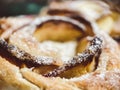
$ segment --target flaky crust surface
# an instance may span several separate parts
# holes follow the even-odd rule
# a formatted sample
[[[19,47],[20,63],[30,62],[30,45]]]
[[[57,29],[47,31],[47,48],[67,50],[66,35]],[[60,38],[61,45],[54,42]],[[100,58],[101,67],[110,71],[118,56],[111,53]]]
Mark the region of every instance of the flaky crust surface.
[[[39,90],[39,88],[33,84],[29,82],[25,79],[23,78],[18,67],[14,65],[9,62],[4,58],[0,56],[0,90]]]
[[[86,24],[78,21],[77,22],[73,19],[73,21],[67,22],[72,18],[68,18],[68,20],[65,19],[66,17],[57,16],[53,17],[54,16],[49,16],[39,20],[37,21],[41,21],[37,23],[31,23],[33,20],[33,18],[22,19],[20,18],[4,18],[0,20],[0,26],[1,24],[0,31],[0,40],[4,40],[7,44],[6,44],[2,46],[1,41],[0,42],[0,90],[120,90],[120,44],[119,44],[114,40],[108,35],[109,34],[99,30],[99,28],[95,28],[99,26],[96,26],[96,23],[94,28],[94,23],[95,22],[91,22],[87,21],[89,23],[86,25],[83,24]],[[60,55],[59,57],[59,49],[57,53],[52,51],[53,47],[50,52],[49,50],[45,49],[47,46],[43,48],[40,50],[38,50],[42,41],[40,43],[35,37],[32,33],[36,31],[32,29],[38,29],[38,32],[42,28],[44,33],[44,29],[45,31],[50,30],[49,27],[53,25],[53,27],[57,30],[58,27],[55,25],[59,25],[59,21],[61,23],[58,30],[63,30],[64,26],[67,33],[67,24],[64,25],[65,21],[70,24],[71,30],[77,27],[77,31],[82,30],[81,37],[82,38],[87,36],[88,35],[91,37],[89,37],[92,41],[93,37],[92,36],[93,34],[100,37],[102,42],[101,42],[99,51],[100,51],[97,64],[96,63],[94,59],[93,65],[94,65],[90,71],[87,71],[86,67],[83,65],[82,69],[79,67],[81,69],[79,70],[78,71],[78,67],[76,67],[75,77],[73,76],[72,78],[72,72],[73,74],[75,69],[70,66],[74,66],[80,66],[78,62],[77,65],[76,64],[77,60],[79,62],[79,60],[88,62],[87,61],[85,57],[84,59],[85,54],[82,59],[78,55],[77,59],[73,57],[73,61],[71,65],[67,62],[68,63],[66,67],[63,67],[62,66],[66,64],[67,63],[62,62],[61,57]],[[69,5],[73,5],[70,1],[68,4],[65,0],[66,3],[62,4],[53,3],[48,7],[54,10],[54,8],[58,9],[63,10],[67,8],[69,11]],[[63,77],[59,74],[66,72],[66,68],[67,66],[68,70],[73,70],[70,72],[71,76],[69,74],[70,78]],[[94,21],[99,19],[95,17],[91,18],[87,17],[85,13],[84,12],[81,16],[91,21],[93,20]],[[95,56],[97,56],[98,52],[94,52],[93,48],[98,46],[94,45],[93,46],[89,51],[85,51],[91,56],[90,54],[93,50]],[[78,7],[77,3],[73,3],[75,7],[74,8],[70,10],[76,11]],[[79,71],[85,68],[86,70],[84,74],[79,74],[80,72]],[[92,32],[91,36],[88,32],[86,35],[87,30],[89,27]],[[6,57],[8,55],[2,55],[7,53],[1,50],[6,50],[6,47],[9,55]],[[51,71],[53,71],[53,73],[58,73],[59,75],[55,75],[53,78]],[[54,31],[51,30],[50,32],[54,33],[53,36],[54,38],[54,35],[58,36],[59,33],[55,34]],[[63,68],[63,72],[60,72],[59,68],[57,68],[61,66]],[[58,7],[63,5],[67,5],[65,7],[61,8]],[[102,7],[103,11],[104,11],[109,9],[109,7],[108,7],[104,10],[104,6],[103,8]],[[46,55],[51,56],[52,58],[48,59]],[[39,59],[39,56],[46,56],[45,58],[41,57]],[[119,30],[115,32],[119,35]],[[40,70],[45,73],[44,74],[39,72]],[[56,58],[56,57],[58,53],[59,58]],[[69,48],[65,48],[67,52]],[[8,58],[11,54],[12,58]],[[96,58],[97,57],[93,57],[91,60]],[[16,24],[17,21],[21,23]],[[63,24],[63,28],[59,28],[62,26]],[[57,60],[59,61],[54,61],[53,59]],[[80,75],[76,75],[76,71],[78,74]],[[106,15],[105,12],[102,14]],[[81,11],[83,9],[80,9],[80,13]],[[64,32],[62,32],[61,37]],[[4,49],[2,48],[1,47],[5,47]],[[41,50],[43,49],[44,53]],[[82,64],[86,64],[87,63],[82,63]],[[99,17],[101,17],[101,13]],[[60,19],[62,19],[62,23],[61,21]],[[36,25],[34,28],[34,24]],[[50,34],[48,31],[48,35]],[[78,40],[76,40],[77,44]],[[14,64],[14,60],[16,60],[15,62]],[[18,62],[20,62],[20,66],[19,64]],[[50,70],[46,70],[50,68]],[[89,26],[90,23],[90,27],[87,26]],[[70,35],[72,35],[71,32]],[[49,67],[46,66],[49,65]],[[54,65],[54,67],[51,66]],[[22,21],[23,23],[20,22]],[[74,23],[72,22],[75,21]],[[47,24],[45,23],[48,22]],[[71,26],[73,25],[74,27]],[[56,70],[53,69],[55,68]]]
[[[72,87],[72,90],[78,90],[76,89],[85,90],[119,90],[120,88],[120,72],[119,67],[120,67],[119,63],[120,61],[120,57],[118,56],[120,53],[119,49],[119,45],[113,40],[109,36],[102,32],[103,33],[101,33],[104,39],[104,47],[100,57],[100,59],[98,67],[94,72],[83,75],[80,77],[73,78],[69,79],[63,79],[58,77],[58,78],[46,78],[40,75],[38,75],[26,69],[23,69],[22,72],[23,76],[30,81],[35,83],[36,84],[40,86],[38,87],[42,87],[42,86],[49,90],[54,90],[54,88],[60,90],[71,90]],[[116,51],[117,55],[114,55],[114,50]],[[111,49],[111,47],[114,47],[114,49]],[[52,79],[52,82],[54,83],[51,83],[51,79]],[[60,87],[60,89],[57,88]],[[114,44],[109,44],[112,43]],[[31,76],[34,75],[36,76]],[[53,84],[56,83],[55,85]],[[53,89],[50,89],[51,88]]]
[[[54,77],[48,78],[31,71],[31,69],[25,68],[20,69],[16,66],[12,64],[6,59],[2,57],[0,57],[0,64],[1,62],[0,69],[0,89],[3,90],[38,90],[42,89],[49,90],[86,90],[119,90],[120,88],[120,69],[119,71],[120,65],[119,66],[120,58],[118,55],[120,54],[119,49],[119,45],[106,34],[102,32],[101,34],[102,34],[104,41],[104,45],[103,50],[101,54],[99,64],[97,69],[93,72],[83,75],[82,76],[69,79],[66,79],[58,77]],[[115,51],[117,54],[117,55],[114,53]],[[111,48],[112,47],[114,48]]]

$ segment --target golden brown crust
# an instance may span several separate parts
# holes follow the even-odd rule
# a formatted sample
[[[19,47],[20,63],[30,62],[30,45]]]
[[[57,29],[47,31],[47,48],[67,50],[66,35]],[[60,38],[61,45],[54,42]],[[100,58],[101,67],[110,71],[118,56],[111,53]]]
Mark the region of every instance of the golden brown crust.
[[[75,83],[77,83],[75,84],[83,90],[119,90],[120,88],[120,71],[119,70],[117,71],[108,71],[100,73],[98,72],[94,72],[90,74],[84,75],[83,76],[79,78],[75,78],[70,80],[71,81]]]
[[[0,90],[39,90],[39,88],[26,80],[23,78],[18,67],[14,65],[9,62],[4,58],[3,59],[0,55]]]
[[[84,90],[95,90],[97,89],[102,90],[100,89],[105,90],[111,90],[109,89],[115,90],[119,90],[120,88],[120,72],[119,67],[120,65],[117,65],[120,59],[120,57],[116,55],[113,56],[113,54],[112,50],[113,51],[115,50],[117,54],[120,54],[119,47],[118,49],[118,44],[107,35],[106,34],[102,32],[103,33],[101,33],[104,39],[104,47],[102,53],[100,57],[99,65],[96,71],[91,73],[85,74],[87,75],[82,75],[81,77],[68,79],[54,78],[52,79],[54,83],[57,79],[57,81],[62,81],[60,82],[59,83],[59,84],[65,81],[66,82],[65,85],[60,88],[63,90],[64,86],[67,85],[67,83],[72,84],[70,83],[74,83],[76,87],[76,84],[78,88]],[[44,84],[48,84],[47,85],[50,86],[49,84],[51,84],[51,78],[46,78],[40,75],[40,76],[33,77],[33,75],[32,77],[33,79],[31,79],[27,77],[28,73],[32,72],[26,69],[23,69],[22,72],[24,77],[33,82],[40,85],[40,87],[43,85],[39,84],[40,82],[43,83],[45,79],[46,82],[48,82]],[[115,62],[115,63],[111,65],[112,64],[108,65],[106,64],[108,64],[112,61],[111,60],[115,60],[113,61],[112,62],[116,61]],[[38,80],[37,79],[38,77],[42,79],[44,80],[42,80],[38,79],[39,80],[41,81],[34,81],[32,80],[36,79],[34,80]],[[112,48],[111,50],[111,46],[115,49],[113,50]],[[111,59],[113,58],[109,56],[112,56],[115,58],[113,59]],[[52,88],[55,86],[54,84]],[[112,42],[113,44],[110,43]],[[110,68],[112,69],[107,69]],[[103,61],[103,65],[102,63]],[[31,75],[30,73],[29,75]],[[68,88],[69,90],[69,87]]]
[[[38,88],[42,88],[46,90],[52,90],[57,88],[59,90],[76,90],[85,89],[89,90],[94,89],[100,89],[107,90],[111,89],[115,90],[120,88],[119,85],[120,75],[119,71],[120,65],[119,66],[120,59],[119,54],[120,56],[120,49],[118,45],[110,36],[103,32],[99,32],[99,36],[100,36],[103,38],[104,42],[103,46],[104,46],[101,54],[99,59],[99,63],[97,68],[95,72],[89,73],[77,78],[70,79],[58,78],[60,77],[52,78],[47,78],[43,76],[39,75],[36,73],[35,73],[29,69],[24,68],[19,71],[19,68],[11,63],[5,59],[4,60],[1,56],[0,64],[1,62],[0,71],[2,72],[0,77],[2,81],[1,83],[5,82],[4,83],[1,87],[1,89],[5,90],[6,88],[10,88],[15,89],[20,88],[20,90],[21,90],[25,88],[29,90],[32,88],[33,88],[36,90],[38,89],[39,90]],[[4,76],[4,72],[6,74],[7,76]],[[28,82],[32,82],[34,84],[32,84]],[[116,53],[116,54],[114,53],[115,51]],[[14,85],[15,83],[16,87]],[[103,75],[104,77],[101,76]],[[5,89],[3,88],[6,87]],[[37,87],[35,86],[39,86]],[[112,80],[113,79],[115,80]],[[113,83],[114,82],[116,83]]]
[[[119,58],[120,53],[120,49],[117,43],[111,38],[106,34],[102,32],[103,33],[101,33],[104,39],[104,47],[100,56],[99,63],[99,64],[95,72],[90,73],[82,76],[79,78],[74,78],[70,80],[74,82],[79,86],[77,87],[79,87],[83,89],[92,90],[97,90],[95,89],[102,90],[119,90],[120,88],[120,69],[119,71],[120,65],[120,56]]]
[[[59,2],[55,1],[51,2],[48,7],[48,14],[57,15],[62,15],[73,16],[73,15],[77,16],[81,16],[88,20],[93,21],[98,19],[102,16],[110,13],[109,6],[105,3],[101,1],[80,1],[76,0],[78,1],[63,1]],[[89,7],[89,11],[87,11],[88,9]]]
[[[0,38],[0,90],[120,90],[120,46],[117,42],[120,38],[120,31],[119,29],[120,17],[119,13],[111,12],[108,5],[100,1],[66,1],[58,2],[53,1],[49,5],[43,12],[42,14],[51,15],[60,15],[58,16],[53,16],[39,17],[32,24],[33,18],[20,17],[10,18],[4,18],[0,20],[0,37],[8,40],[5,41]],[[98,39],[97,45],[90,45],[94,47],[89,47],[89,41],[83,41],[87,36],[91,36],[90,39],[91,41],[93,39],[92,35],[97,35],[103,42],[100,43]],[[42,75],[52,75],[52,71],[58,73],[57,77],[45,77]],[[83,56],[79,55],[73,58],[72,63],[72,68],[69,63],[72,57],[76,55],[80,51]],[[92,56],[93,53],[92,61],[88,57],[86,60],[86,51],[84,51],[88,46],[87,56]],[[44,58],[38,59],[39,56],[45,56],[45,63],[42,62]],[[60,74],[61,72],[59,66],[63,69],[64,73]],[[110,34],[117,41],[114,40],[107,34]],[[52,40],[52,44],[48,41],[44,42],[46,40]],[[82,45],[78,45],[79,48],[76,47],[78,43]],[[76,62],[80,63],[76,67]],[[53,59],[48,59],[47,57],[51,57]],[[88,61],[92,62],[88,65],[85,65],[89,63]],[[68,54],[65,52],[73,52]],[[65,59],[67,55],[69,59]],[[30,64],[29,61],[33,61]],[[53,42],[55,41],[60,41],[59,42]],[[69,42],[69,40],[73,40]],[[45,46],[43,47],[39,45]],[[80,50],[74,50],[76,49]],[[63,66],[66,65],[66,67]],[[46,43],[48,44],[43,44]]]
[[[32,71],[25,68],[24,67],[21,71],[23,76],[25,77],[23,78],[25,78],[36,85],[43,89],[48,90],[57,90],[55,89],[60,90],[79,90],[81,89],[77,88],[75,84],[71,82],[68,82],[67,80],[59,78],[60,77],[54,78],[55,77],[51,78],[47,78],[41,75],[39,75],[33,72]]]
[[[26,16],[20,16],[22,17],[18,16],[20,17],[15,17],[1,18],[0,21],[0,25],[1,29],[0,27],[1,32],[1,36],[0,37],[5,38],[5,39],[9,38],[9,37],[14,31],[18,31],[17,30],[22,28],[28,25],[32,22],[34,18],[31,16],[32,17]],[[17,22],[17,23],[16,24],[16,22]]]
[[[120,54],[120,49],[118,43],[111,38],[110,36],[103,32],[100,32],[100,33],[102,36],[104,40],[104,46],[102,52],[100,56],[99,61],[98,69],[101,69],[99,68],[104,69],[100,71],[109,70],[119,69],[120,67],[120,62],[119,64],[120,60],[120,56],[119,58]]]

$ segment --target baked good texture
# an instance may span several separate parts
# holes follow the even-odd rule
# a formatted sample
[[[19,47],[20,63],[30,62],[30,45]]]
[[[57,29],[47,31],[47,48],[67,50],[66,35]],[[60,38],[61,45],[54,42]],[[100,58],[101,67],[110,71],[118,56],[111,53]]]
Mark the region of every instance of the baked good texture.
[[[0,90],[120,90],[120,46],[119,42],[120,38],[120,27],[119,23],[120,15],[119,13],[111,10],[109,5],[104,2],[100,1],[70,1],[54,0],[47,5],[40,13],[40,16],[32,17],[23,16],[21,17],[15,17],[1,18],[0,21]]]

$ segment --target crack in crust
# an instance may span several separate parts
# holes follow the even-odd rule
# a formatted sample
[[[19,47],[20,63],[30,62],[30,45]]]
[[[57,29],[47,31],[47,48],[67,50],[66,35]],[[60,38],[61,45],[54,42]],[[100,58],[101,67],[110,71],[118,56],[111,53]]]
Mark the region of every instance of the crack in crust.
[[[55,69],[52,71],[46,74],[43,75],[46,77],[54,77],[62,73],[70,68],[71,68],[77,65],[81,64],[85,65],[83,64],[87,64],[90,63],[95,55],[100,52],[102,48],[102,44],[103,40],[99,37],[95,37],[91,42],[89,47],[82,53],[77,55],[78,56],[73,57],[73,59],[69,61],[70,62],[62,66],[57,68],[58,69]]]

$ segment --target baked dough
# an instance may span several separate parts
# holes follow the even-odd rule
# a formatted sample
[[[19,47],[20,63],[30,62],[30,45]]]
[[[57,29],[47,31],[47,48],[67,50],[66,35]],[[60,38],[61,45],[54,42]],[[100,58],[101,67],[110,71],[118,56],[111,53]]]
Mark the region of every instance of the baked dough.
[[[119,27],[118,23],[119,13],[112,12],[107,4],[102,5],[101,1],[96,2],[90,1],[64,1],[60,2],[56,1],[52,1],[46,9],[47,10],[41,12],[41,15],[51,15],[50,11],[56,10],[59,13],[51,13],[59,16],[53,16],[37,17],[35,20],[34,17],[30,18],[25,17],[18,17],[4,18],[0,19],[0,62],[0,90],[120,90],[120,44],[116,41],[120,36],[119,31]],[[90,7],[90,11],[98,13],[96,17],[92,17],[96,14],[89,16],[89,12],[85,13],[88,7]],[[82,6],[81,2],[82,3],[88,6],[82,8],[85,8],[85,12],[81,9],[79,11],[78,6]],[[94,42],[95,37],[100,37],[99,40]],[[69,8],[72,2],[76,6]],[[58,7],[66,5],[66,6],[62,8]],[[99,10],[103,11],[100,15]],[[103,12],[107,9],[108,13]],[[72,16],[78,16],[77,19]],[[95,7],[98,9],[94,11]],[[17,24],[15,22],[21,22]],[[62,16],[60,15],[62,11]],[[86,58],[89,56],[91,58]],[[65,12],[63,9],[66,9]],[[91,5],[89,6],[89,2]],[[52,6],[55,5],[55,7]]]

